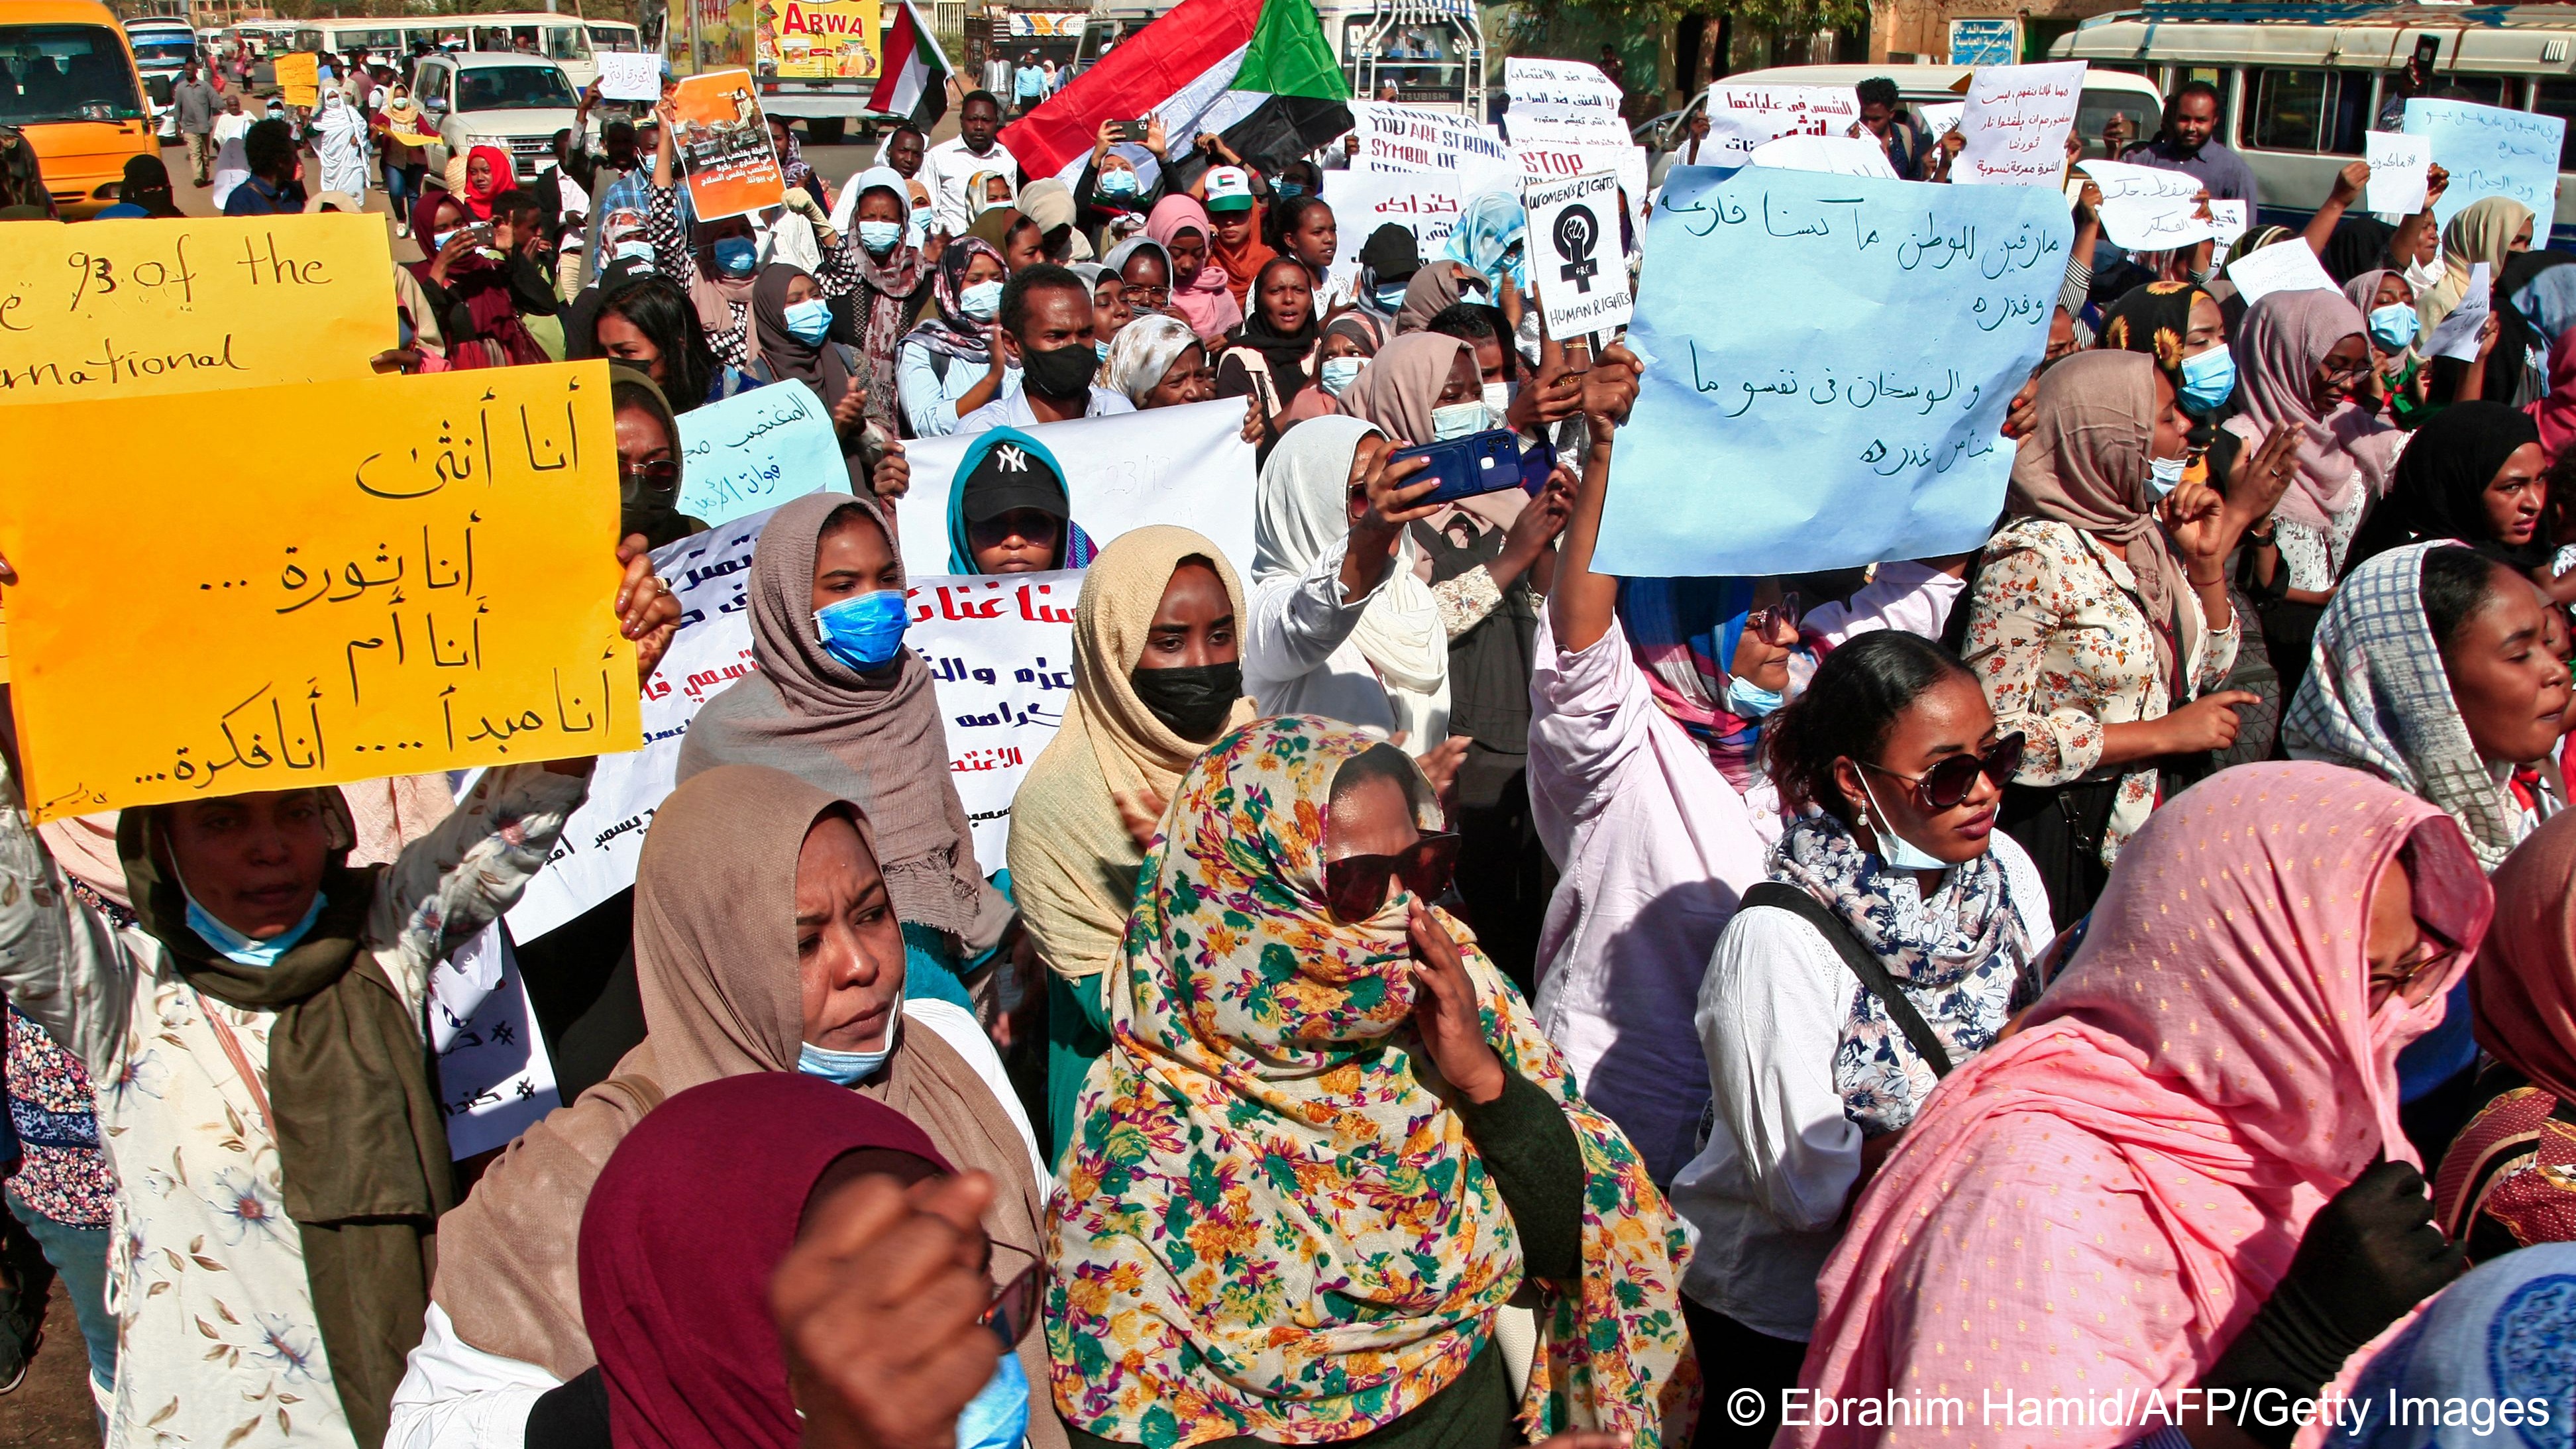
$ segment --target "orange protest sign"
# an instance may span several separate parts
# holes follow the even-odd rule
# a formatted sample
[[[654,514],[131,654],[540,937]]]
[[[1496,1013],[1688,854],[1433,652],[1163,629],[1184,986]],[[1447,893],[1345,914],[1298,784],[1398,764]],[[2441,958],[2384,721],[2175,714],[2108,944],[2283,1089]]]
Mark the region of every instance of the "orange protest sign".
[[[734,69],[686,77],[679,81],[673,99],[678,119],[676,143],[696,217],[709,222],[782,204],[785,190],[784,177],[747,69]]]
[[[27,478],[114,479],[114,486],[20,489],[0,518],[0,551],[19,573],[5,600],[24,789],[38,819],[201,797],[640,748],[635,656],[614,615],[618,479],[606,366],[590,362],[63,404],[8,413],[16,460]],[[292,448],[206,448],[260,419],[365,419],[365,427],[310,426]]]

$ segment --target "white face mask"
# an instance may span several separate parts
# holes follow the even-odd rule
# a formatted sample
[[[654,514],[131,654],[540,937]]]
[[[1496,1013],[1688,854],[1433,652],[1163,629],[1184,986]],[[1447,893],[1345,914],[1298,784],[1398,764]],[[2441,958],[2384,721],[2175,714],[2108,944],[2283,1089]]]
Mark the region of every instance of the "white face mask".
[[[1892,870],[1927,871],[1946,871],[1950,865],[1928,854],[1896,832],[1888,822],[1883,807],[1878,806],[1867,769],[1860,769],[1865,792],[1875,816],[1864,820],[1872,829],[1882,861]]]
[[[1365,360],[1356,356],[1341,356],[1323,360],[1319,365],[1319,383],[1328,395],[1338,397],[1354,381],[1365,364]]]
[[[1482,399],[1433,409],[1430,416],[1434,441],[1443,441],[1469,435],[1488,427],[1488,409]]]
[[[1482,391],[1483,402],[1495,426],[1501,426],[1503,419],[1507,416],[1510,404],[1510,387],[1507,383],[1494,382],[1484,384]]]
[[[2148,486],[2152,495],[2160,499],[2171,493],[2181,484],[2188,461],[2187,457],[2153,458],[2149,459],[2150,475]]]

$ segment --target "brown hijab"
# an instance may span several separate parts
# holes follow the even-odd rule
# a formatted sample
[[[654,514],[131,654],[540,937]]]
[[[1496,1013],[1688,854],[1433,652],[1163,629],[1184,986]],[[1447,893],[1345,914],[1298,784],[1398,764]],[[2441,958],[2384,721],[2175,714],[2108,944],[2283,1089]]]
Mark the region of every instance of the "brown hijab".
[[[2061,521],[2122,551],[2135,577],[2137,601],[2155,629],[2160,669],[2169,680],[2197,647],[2203,627],[2184,568],[2153,513],[2148,481],[2153,442],[2156,362],[2148,353],[2099,350],[2070,356],[2043,375],[2035,398],[2033,430],[2021,440],[2010,477],[2006,511],[2012,516]]]
[[[909,648],[887,669],[863,677],[829,654],[817,638],[810,593],[818,542],[826,518],[853,507],[886,529],[886,519],[875,499],[828,491],[805,495],[779,507],[759,536],[747,591],[757,669],[709,701],[689,727],[676,772],[680,781],[720,764],[749,763],[789,772],[853,804],[867,817],[899,919],[956,935],[971,956],[993,945],[1010,917],[1009,903],[983,880],[973,853],[969,822],[949,773],[949,752],[928,669]]]
[[[1414,332],[1399,336],[1384,346],[1341,394],[1337,411],[1374,424],[1391,438],[1417,443],[1430,442],[1434,436],[1431,416],[1460,352],[1470,347],[1465,341],[1442,334]]]
[[[1436,315],[1462,299],[1461,284],[1452,263],[1445,259],[1434,259],[1424,263],[1411,279],[1396,319],[1396,331],[1400,336],[1422,331]]]
[[[664,1098],[708,1081],[751,1073],[795,1070],[803,1030],[793,901],[798,853],[815,819],[846,810],[874,852],[872,822],[830,793],[777,770],[733,764],[708,769],[681,783],[656,813],[637,866],[635,944],[638,985],[649,1034],[605,1081],[528,1131],[485,1175],[467,1202],[444,1221],[435,1296],[465,1343],[532,1364],[568,1381],[596,1361],[580,1310],[577,1229],[593,1182],[627,1132]],[[1038,1259],[1044,1194],[1026,1142],[976,1070],[931,1029],[899,1030],[886,1067],[855,1090],[909,1117],[953,1165],[993,1173],[999,1192],[984,1222],[994,1248],[990,1272],[999,1286]]]
[[[2479,1044],[2497,1060],[2562,1100],[2576,1101],[2576,908],[2572,908],[2567,883],[2576,873],[2576,812],[2563,812],[2541,826],[2512,852],[2491,876],[2498,903],[2493,923],[2468,977],[2475,1032]]]

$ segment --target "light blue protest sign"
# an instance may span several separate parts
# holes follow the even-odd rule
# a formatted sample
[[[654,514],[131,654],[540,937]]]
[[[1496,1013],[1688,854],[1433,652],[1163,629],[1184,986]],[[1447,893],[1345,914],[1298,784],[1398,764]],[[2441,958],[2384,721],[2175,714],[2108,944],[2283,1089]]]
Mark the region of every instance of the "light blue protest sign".
[[[2445,226],[2460,209],[2487,196],[2504,196],[2532,210],[2544,242],[2554,211],[2565,122],[2564,118],[2452,100],[2408,99],[2404,107],[2403,133],[2430,138],[2430,161],[2446,169],[2449,185],[2434,206],[2437,222]]]
[[[791,498],[826,489],[848,489],[848,476],[832,423],[817,394],[801,382],[789,381],[758,388],[683,414],[678,417],[683,465],[679,511],[712,525],[772,508]]]
[[[1981,545],[2000,511],[2013,448],[1999,433],[2009,402],[2041,357],[2072,234],[2067,204],[2052,187],[1935,185],[1748,166],[1673,169],[1649,221],[1644,274],[1628,344],[1646,364],[1634,413],[1617,435],[1595,567],[1625,576],[1778,574],[1964,551]]]

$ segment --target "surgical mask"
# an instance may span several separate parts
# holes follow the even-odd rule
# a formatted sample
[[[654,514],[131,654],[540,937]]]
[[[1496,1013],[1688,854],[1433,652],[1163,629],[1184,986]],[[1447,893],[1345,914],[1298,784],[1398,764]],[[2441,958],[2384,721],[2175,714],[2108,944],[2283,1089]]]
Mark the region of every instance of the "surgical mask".
[[[442,250],[450,241],[462,228],[453,228],[447,231],[435,233],[430,237],[432,257]]]
[[[616,244],[612,250],[612,260],[652,261],[657,250],[651,242],[643,240],[626,240]]]
[[[1005,1345],[989,1380],[958,1416],[955,1431],[956,1449],[1017,1449],[1027,1435],[1030,1417],[1030,1388],[1012,1345]]]
[[[862,247],[871,254],[882,255],[891,251],[903,237],[905,230],[904,223],[879,220],[862,220],[857,225],[857,231]]]
[[[1284,200],[1297,198],[1304,194],[1304,189],[1301,183],[1282,180],[1273,183],[1272,189],[1277,197]]]
[[[2368,328],[2371,338],[2387,351],[2394,352],[2403,351],[2414,342],[2419,332],[2420,320],[2414,307],[2402,302],[2372,309],[2367,315]]]
[[[1339,397],[1354,380],[1365,365],[1365,359],[1355,356],[1340,356],[1323,360],[1319,365],[1319,384],[1329,396]]]
[[[890,1009],[886,1036],[881,1046],[871,1051],[842,1051],[825,1048],[809,1042],[801,1042],[797,1067],[799,1074],[813,1076],[846,1087],[852,1087],[874,1075],[885,1063],[897,1043],[902,1013],[903,997],[899,989]]]
[[[988,280],[968,286],[960,293],[959,308],[962,315],[979,322],[989,322],[997,316],[1003,289],[1003,283]]]
[[[1095,354],[1101,362],[1105,363],[1111,350],[1111,342],[1107,340],[1096,340],[1094,346]]]
[[[757,246],[751,238],[738,236],[728,236],[716,240],[710,249],[716,268],[729,277],[741,278],[751,275],[756,268]]]
[[[318,889],[307,911],[297,923],[274,938],[256,941],[223,923],[202,907],[182,883],[187,925],[212,949],[236,963],[266,969],[308,934],[323,908],[325,896]]]
[[[1121,168],[1102,172],[1095,182],[1095,189],[1100,195],[1123,198],[1138,195],[1141,189],[1139,177],[1133,170]]]
[[[909,609],[905,594],[899,590],[881,590],[833,602],[814,614],[818,639],[832,657],[862,675],[882,668],[898,656],[909,621]]]
[[[1021,348],[1024,389],[1049,398],[1068,400],[1085,396],[1099,365],[1099,356],[1092,347],[1078,344],[1047,350]]]
[[[2232,393],[2237,378],[2230,348],[2223,344],[2203,353],[2183,359],[2180,366],[2182,385],[2178,391],[2179,399],[2186,408],[2196,413],[2208,413],[2223,404]]]
[[[1777,711],[1785,701],[1780,692],[1760,688],[1742,676],[1730,676],[1726,694],[1726,706],[1729,712],[1746,719],[1761,719]]]
[[[1489,417],[1487,405],[1481,400],[1433,408],[1430,416],[1434,441],[1443,441],[1469,435],[1487,428]]]
[[[911,226],[916,239],[925,239],[933,232],[936,216],[935,207],[927,204],[914,208],[911,214]]]
[[[1876,816],[1873,828],[1882,861],[1892,870],[1929,871],[1947,871],[1949,864],[1927,854],[1889,826],[1884,808],[1879,806],[1868,778],[1870,771],[1864,769],[1858,772],[1863,776],[1864,791]]]
[[[1494,426],[1501,427],[1510,407],[1510,389],[1508,384],[1499,382],[1485,383],[1482,388],[1483,401]]]
[[[2410,261],[2403,270],[2403,275],[2412,287],[2419,292],[2436,285],[2447,276],[2445,263],[2438,253],[2431,262]]]
[[[2174,491],[2183,482],[2188,457],[2150,458],[2148,487],[2153,496],[2160,499]]]
[[[1379,310],[1392,313],[1401,309],[1408,291],[1409,283],[1392,283],[1376,286],[1373,290],[1373,296]]]
[[[1239,663],[1134,669],[1129,681],[1140,702],[1175,734],[1192,741],[1207,739],[1221,726],[1242,694],[1242,675]]]
[[[787,330],[804,343],[819,345],[828,334],[832,319],[828,303],[820,299],[808,299],[804,301],[789,304],[783,309],[782,320]]]

